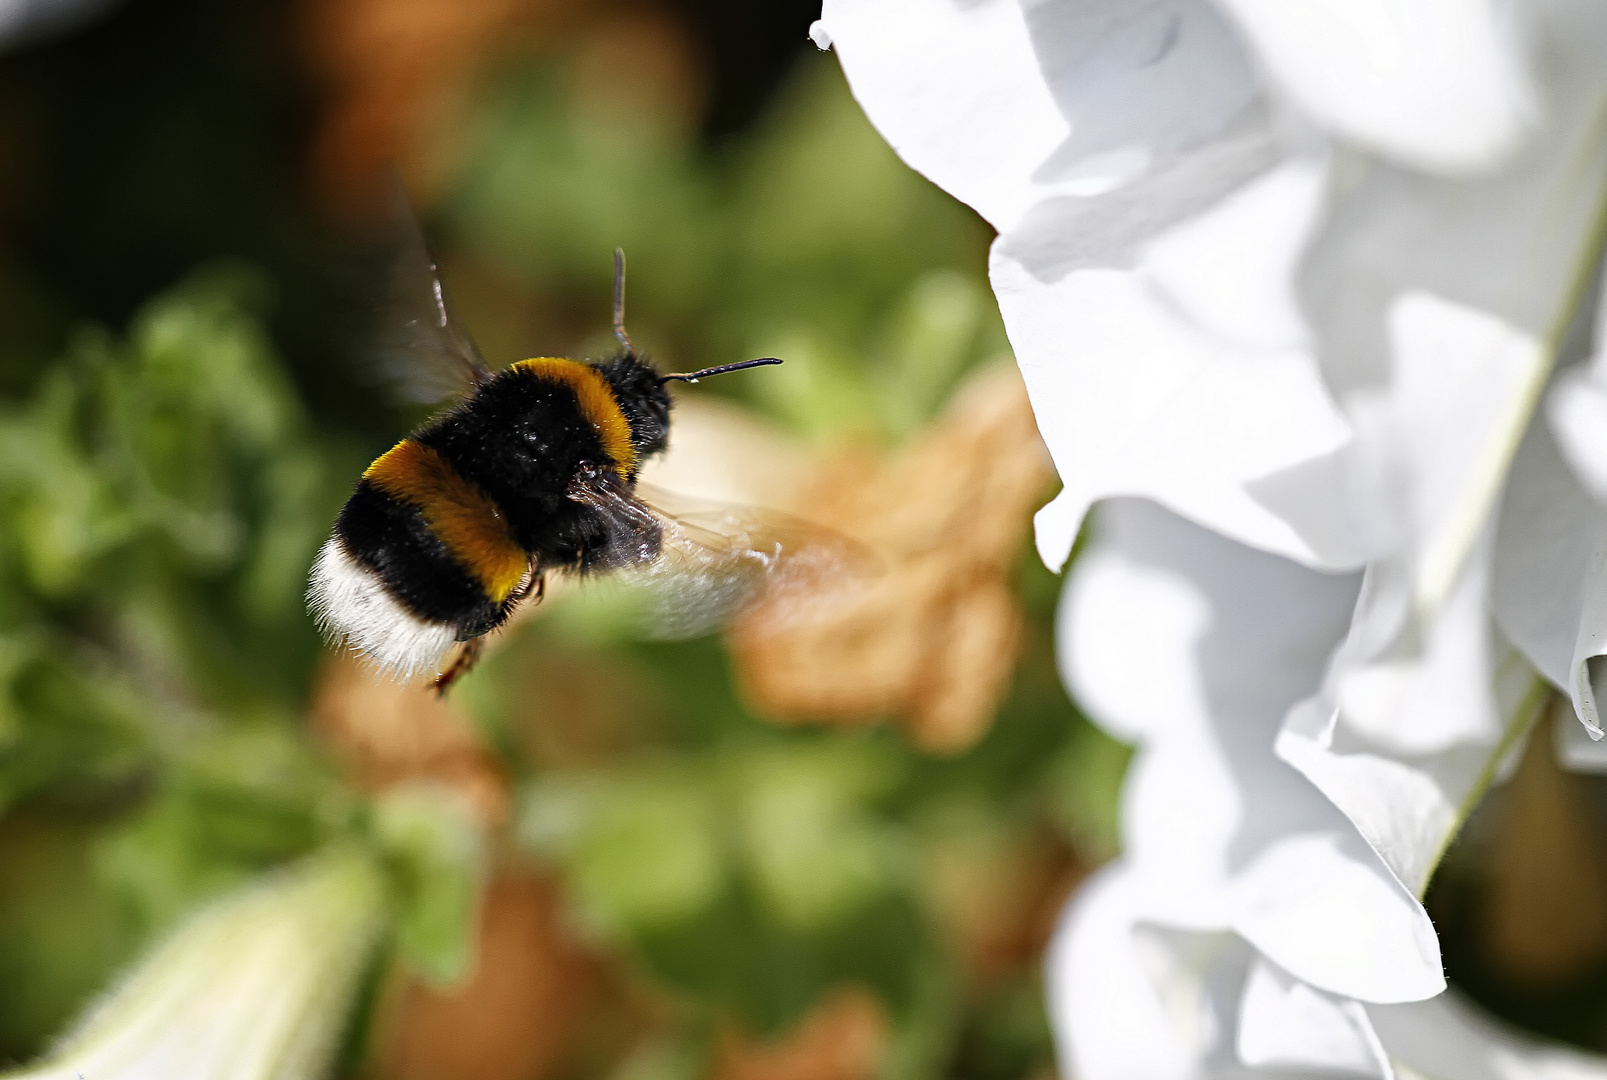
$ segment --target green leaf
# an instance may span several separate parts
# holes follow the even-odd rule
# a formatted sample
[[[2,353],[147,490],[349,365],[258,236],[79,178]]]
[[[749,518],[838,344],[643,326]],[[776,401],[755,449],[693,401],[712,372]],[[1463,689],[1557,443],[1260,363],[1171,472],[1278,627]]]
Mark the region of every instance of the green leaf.
[[[342,828],[345,804],[323,762],[289,725],[265,722],[192,734],[185,751],[163,777],[157,793],[135,814],[103,834],[96,857],[100,873],[147,930],[168,925],[179,912],[239,884],[266,869],[312,851]]]
[[[782,926],[799,931],[818,930],[844,918],[855,909],[906,884],[910,869],[899,839],[871,815],[866,799],[886,787],[886,762],[858,752],[859,746],[853,744],[774,751],[746,759],[739,768],[740,814],[744,851],[761,897]]]
[[[531,848],[559,856],[566,870],[570,886],[584,917],[599,933],[624,939],[683,922],[710,908],[724,891],[727,871],[721,849],[719,812],[707,788],[692,771],[648,768],[595,784],[538,784],[528,793],[523,803],[521,833]]]
[[[487,872],[487,860],[481,828],[472,806],[456,789],[437,784],[413,783],[390,789],[373,802],[372,829],[391,871],[396,901],[395,933],[398,952],[405,962],[427,980],[442,986],[456,984],[473,969],[477,909]]]

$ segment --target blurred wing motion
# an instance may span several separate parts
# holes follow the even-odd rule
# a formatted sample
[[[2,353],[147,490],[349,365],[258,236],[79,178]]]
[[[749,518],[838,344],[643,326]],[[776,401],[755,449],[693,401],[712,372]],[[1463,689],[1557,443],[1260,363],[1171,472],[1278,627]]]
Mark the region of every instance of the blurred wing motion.
[[[395,387],[404,400],[419,403],[435,403],[467,392],[492,375],[473,341],[458,320],[428,248],[421,227],[399,178],[393,176],[390,214],[391,248],[384,293],[377,361],[384,379]]]
[[[644,594],[645,631],[652,637],[674,639],[702,636],[763,605],[766,618],[806,617],[808,597],[876,573],[876,558],[848,539],[798,519],[764,509],[703,503],[641,484],[634,494],[617,480],[598,476],[574,484],[569,497],[601,510],[609,526],[608,554],[602,561],[617,581]]]

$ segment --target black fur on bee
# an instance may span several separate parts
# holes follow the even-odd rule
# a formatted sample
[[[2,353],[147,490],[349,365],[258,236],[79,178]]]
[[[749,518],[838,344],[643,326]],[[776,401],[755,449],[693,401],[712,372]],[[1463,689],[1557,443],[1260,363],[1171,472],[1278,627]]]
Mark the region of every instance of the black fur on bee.
[[[452,643],[477,638],[501,625],[541,574],[549,570],[595,571],[646,562],[658,554],[659,535],[652,517],[609,514],[603,492],[631,495],[642,462],[666,445],[671,402],[663,377],[630,353],[608,362],[590,363],[560,358],[528,359],[489,376],[460,404],[405,439],[370,466],[342,511],[313,571],[310,598],[325,629],[364,653],[379,666],[405,676],[431,667]]]
[[[474,665],[484,635],[502,625],[527,595],[541,596],[547,571],[596,572],[646,564],[660,557],[663,519],[634,495],[641,464],[667,446],[671,401],[665,384],[782,362],[763,358],[663,376],[637,357],[624,326],[624,254],[615,249],[613,328],[624,354],[604,363],[534,357],[493,373],[457,319],[399,182],[395,202],[402,246],[391,284],[399,334],[389,355],[403,362],[419,400],[439,400],[442,385],[467,392],[464,400],[393,447],[366,470],[311,569],[308,603],[327,636],[358,651],[377,666],[402,678],[433,669],[456,642],[459,656],[434,682],[438,693]]]

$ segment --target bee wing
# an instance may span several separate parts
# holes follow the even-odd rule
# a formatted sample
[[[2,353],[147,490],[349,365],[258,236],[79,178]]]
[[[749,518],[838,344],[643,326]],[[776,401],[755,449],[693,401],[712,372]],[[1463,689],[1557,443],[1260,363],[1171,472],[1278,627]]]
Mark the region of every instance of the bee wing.
[[[642,591],[646,633],[655,638],[677,639],[702,636],[762,603],[771,614],[803,608],[788,601],[813,594],[846,577],[861,577],[874,570],[874,559],[847,539],[788,515],[764,509],[695,501],[642,484],[633,494],[621,483],[587,483],[583,493],[571,488],[571,497],[603,511],[614,555],[607,563],[626,587]]]
[[[393,237],[381,315],[382,325],[376,358],[383,374],[405,400],[420,403],[435,403],[465,393],[493,374],[456,315],[424,237],[423,231],[399,177],[392,175],[391,212]]]
[[[585,472],[570,483],[566,492],[568,498],[596,510],[604,531],[604,539],[589,552],[590,564],[600,570],[615,571],[639,568],[657,559],[661,548],[665,522],[626,485],[612,470],[597,469]]]

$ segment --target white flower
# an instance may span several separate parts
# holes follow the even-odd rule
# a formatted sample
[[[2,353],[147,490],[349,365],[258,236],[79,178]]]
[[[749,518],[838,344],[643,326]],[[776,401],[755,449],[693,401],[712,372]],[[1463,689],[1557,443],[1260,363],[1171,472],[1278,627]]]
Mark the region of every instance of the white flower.
[[[1094,717],[1139,747],[1124,793],[1124,854],[1069,907],[1048,963],[1051,999],[1067,1072],[1087,1080],[1143,1080],[1243,1074],[1243,1068],[1325,1070],[1387,1078],[1401,1064],[1436,1076],[1481,1075],[1431,1070],[1421,1050],[1444,1015],[1470,1030],[1483,1029],[1471,1011],[1455,1003],[1409,1008],[1444,989],[1436,936],[1417,899],[1351,820],[1273,750],[1290,707],[1316,692],[1355,607],[1362,575],[1325,575],[1212,534],[1147,501],[1127,499],[1104,503],[1087,549],[1073,570],[1062,601],[1061,652],[1068,680]],[[1587,1075],[1607,1077],[1607,1061]]]
[[[904,158],[998,227],[990,268],[1004,320],[1065,489],[1038,517],[1038,548],[1059,567],[1095,501],[1142,497],[1106,505],[1097,537],[1068,589],[1061,641],[1073,686],[1097,719],[1143,746],[1125,795],[1126,856],[1074,909],[1055,962],[1061,1032],[1082,1078],[1190,1075],[1219,1068],[1315,1068],[1388,1075],[1393,1061],[1428,1070],[1407,1035],[1449,1024],[1475,1047],[1501,1043],[1443,997],[1444,978],[1420,896],[1451,835],[1531,724],[1550,682],[1574,703],[1566,758],[1606,764],[1596,703],[1607,685],[1607,457],[1607,359],[1569,368],[1590,349],[1588,286],[1600,262],[1607,189],[1607,8],[1591,0],[1108,0],[827,0],[817,40],[831,41],[867,114]],[[1118,996],[1075,1010],[1079,956],[1109,977],[1147,986],[1149,1009],[1192,1035],[1152,1044],[1153,1070],[1087,1049],[1122,1028]],[[1196,998],[1179,1004],[1165,995],[1190,984]]]
[[[372,858],[354,851],[333,851],[271,875],[194,913],[115,985],[41,1063],[6,1076],[15,1080],[310,1080],[326,1075],[346,1023],[359,978],[385,926],[387,897],[384,881]]]
[[[1318,1077],[1481,1080],[1604,1080],[1607,1064],[1597,1057],[1527,1037],[1493,1021],[1451,992],[1427,1001],[1390,1005],[1366,1005],[1337,997],[1292,979],[1233,935],[1169,931],[1144,923],[1134,910],[1128,875],[1118,866],[1101,871],[1082,891],[1068,910],[1049,959],[1060,1028],[1072,1023],[1079,1034],[1066,1055],[1068,1076],[1152,1080]]]

